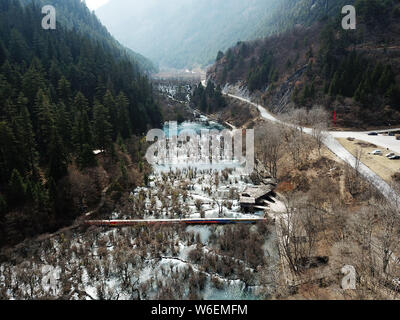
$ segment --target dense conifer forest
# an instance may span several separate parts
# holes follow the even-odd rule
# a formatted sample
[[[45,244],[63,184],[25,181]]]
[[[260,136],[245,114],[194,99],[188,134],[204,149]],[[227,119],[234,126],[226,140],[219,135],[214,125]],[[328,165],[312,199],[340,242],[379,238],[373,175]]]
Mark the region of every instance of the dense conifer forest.
[[[193,94],[191,98],[192,105],[200,110],[204,113],[213,113],[223,108],[227,105],[227,101],[225,99],[222,94],[221,88],[219,85],[215,86],[212,82],[208,82],[206,87],[204,88],[202,84],[200,84],[194,89]]]
[[[106,155],[118,161],[114,142],[130,138],[132,134],[141,135],[149,127],[160,126],[161,116],[157,103],[153,99],[152,86],[132,57],[121,53],[120,48],[103,40],[94,31],[91,38],[89,28],[82,32],[68,28],[59,22],[56,30],[44,30],[41,26],[42,16],[40,3],[34,2],[23,6],[18,0],[1,0],[0,5],[0,235],[0,244],[54,229],[81,213],[71,200],[71,185],[67,179],[69,166],[75,166],[83,171],[96,165],[97,161],[93,150],[103,150]],[[76,7],[70,14],[79,17],[87,7],[79,1],[70,1]]]

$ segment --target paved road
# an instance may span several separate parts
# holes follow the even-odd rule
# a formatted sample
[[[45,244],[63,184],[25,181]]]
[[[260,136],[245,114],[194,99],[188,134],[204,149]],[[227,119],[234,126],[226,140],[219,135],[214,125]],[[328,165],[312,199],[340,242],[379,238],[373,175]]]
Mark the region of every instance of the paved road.
[[[377,136],[370,136],[365,132],[343,132],[333,131],[327,133],[324,143],[328,149],[329,149],[341,159],[350,165],[355,168],[356,164],[356,160],[354,156],[343,147],[335,138],[340,137],[351,137],[373,143],[400,153],[400,142],[393,137]],[[378,189],[389,201],[395,201],[400,202],[400,197],[395,192],[392,187],[365,165],[361,162],[359,169],[360,173]],[[275,122],[283,123],[270,113],[262,106],[252,102],[245,98],[231,94],[226,94],[231,97],[246,102],[256,107],[260,112],[261,116],[265,119]],[[308,128],[302,128],[305,133],[311,134],[312,130]],[[290,124],[284,123],[286,125]]]

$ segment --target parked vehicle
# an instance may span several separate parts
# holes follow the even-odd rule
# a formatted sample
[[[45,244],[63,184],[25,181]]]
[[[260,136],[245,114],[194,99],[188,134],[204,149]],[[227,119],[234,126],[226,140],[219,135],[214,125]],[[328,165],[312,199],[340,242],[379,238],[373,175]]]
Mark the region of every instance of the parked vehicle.
[[[388,158],[391,160],[400,160],[400,156],[399,155],[395,155]]]
[[[382,155],[382,151],[378,150],[375,150],[370,154],[375,155]]]
[[[391,153],[389,153],[385,156],[389,158],[395,155],[392,151]]]
[[[369,133],[368,134],[368,135],[372,136],[376,136],[379,134],[376,132],[371,132]]]

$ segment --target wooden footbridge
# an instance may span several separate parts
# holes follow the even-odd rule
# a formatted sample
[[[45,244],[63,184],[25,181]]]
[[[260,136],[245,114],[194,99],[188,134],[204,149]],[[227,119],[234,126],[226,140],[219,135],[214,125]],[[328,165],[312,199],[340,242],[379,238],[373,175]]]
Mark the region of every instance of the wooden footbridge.
[[[131,220],[88,220],[84,222],[86,225],[93,226],[118,227],[135,226],[140,225],[171,224],[200,225],[216,225],[239,224],[253,224],[263,222],[267,222],[267,219],[263,218],[201,218],[194,218],[190,219],[151,219],[143,220],[145,219]]]

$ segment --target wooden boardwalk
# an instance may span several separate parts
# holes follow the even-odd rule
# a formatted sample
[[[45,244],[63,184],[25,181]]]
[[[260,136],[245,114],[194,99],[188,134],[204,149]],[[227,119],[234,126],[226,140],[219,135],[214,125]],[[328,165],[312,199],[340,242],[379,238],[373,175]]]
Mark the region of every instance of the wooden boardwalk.
[[[219,225],[234,224],[253,224],[263,222],[267,222],[267,219],[263,218],[194,218],[190,219],[152,219],[122,220],[88,220],[83,223],[90,226],[122,227],[141,225],[164,224],[175,224],[198,225],[211,225],[215,224]]]

